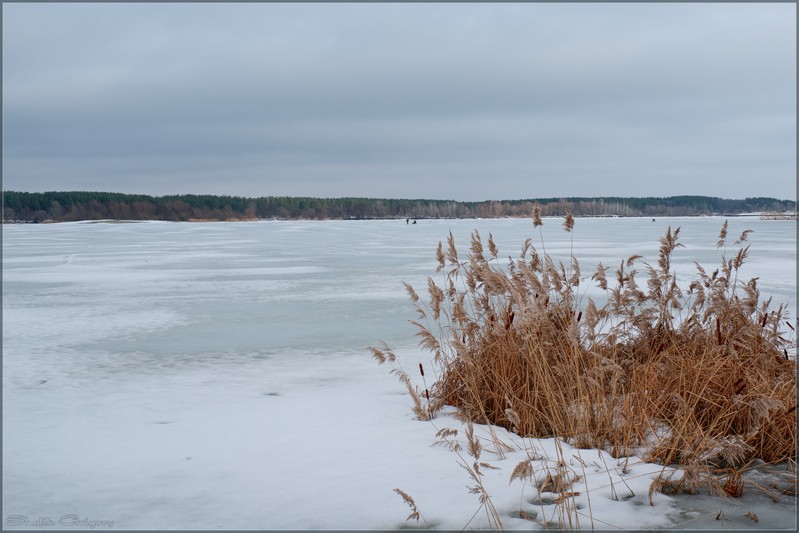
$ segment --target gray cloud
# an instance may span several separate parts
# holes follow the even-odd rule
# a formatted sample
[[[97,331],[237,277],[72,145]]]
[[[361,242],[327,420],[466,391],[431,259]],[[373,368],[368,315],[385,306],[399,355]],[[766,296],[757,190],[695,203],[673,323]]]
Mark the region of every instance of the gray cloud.
[[[471,200],[555,196],[708,194],[737,198],[748,196],[796,197],[796,6],[792,4],[439,4],[4,4],[4,188],[12,190],[105,190],[159,194],[178,193],[449,198]]]

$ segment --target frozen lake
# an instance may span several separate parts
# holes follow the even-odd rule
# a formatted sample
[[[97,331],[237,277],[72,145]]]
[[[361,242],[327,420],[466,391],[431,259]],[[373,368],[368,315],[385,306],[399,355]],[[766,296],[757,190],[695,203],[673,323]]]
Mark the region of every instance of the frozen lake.
[[[448,451],[430,447],[435,432],[426,423],[414,422],[402,384],[372,360],[366,348],[384,339],[412,366],[417,362],[415,330],[406,320],[415,318],[401,280],[423,290],[427,276],[435,276],[435,245],[452,231],[464,259],[473,228],[486,239],[491,231],[503,257],[517,257],[527,237],[541,251],[539,234],[529,219],[501,220],[373,221],[273,221],[226,223],[75,223],[3,226],[3,517],[6,528],[30,529],[37,519],[48,529],[75,529],[70,520],[107,521],[122,529],[240,529],[397,528],[409,511],[391,489],[423,484],[456,494],[430,505],[441,512],[440,527],[463,527],[477,506],[463,487],[468,482]],[[683,228],[673,265],[684,282],[693,279],[695,259],[710,272],[718,265],[721,252],[714,247],[724,218],[576,219],[573,252],[587,278],[600,261],[614,268],[625,257],[639,253],[655,265],[660,238],[668,226]],[[796,222],[729,218],[728,256],[741,230],[752,229],[750,256],[743,270],[744,278],[758,276],[762,297],[789,304],[791,318],[796,311]],[[566,260],[571,245],[559,219],[544,219],[545,251]]]

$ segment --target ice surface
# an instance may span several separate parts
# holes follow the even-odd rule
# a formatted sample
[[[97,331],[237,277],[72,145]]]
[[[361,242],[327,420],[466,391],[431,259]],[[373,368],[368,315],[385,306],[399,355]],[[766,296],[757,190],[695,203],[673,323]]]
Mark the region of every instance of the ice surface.
[[[410,226],[403,221],[366,221],[5,225],[3,231],[3,516],[5,529],[38,529],[30,524],[54,522],[43,529],[89,529],[91,521],[112,521],[116,529],[394,529],[402,526],[409,510],[392,489],[401,488],[412,495],[426,520],[439,529],[487,526],[485,512],[469,521],[479,505],[456,453],[434,444],[437,428],[463,426],[447,415],[428,423],[414,420],[403,385],[372,360],[366,348],[383,339],[397,350],[406,369],[427,358],[418,352],[403,280],[423,290],[427,276],[435,276],[434,246],[451,231],[465,258],[471,230],[478,229],[485,240],[492,233],[503,257],[517,257],[526,237],[541,251],[540,235],[529,220],[422,221]],[[775,504],[753,495],[729,502],[656,496],[655,507],[649,506],[646,491],[660,467],[635,463],[624,476],[616,459],[565,446],[568,464],[583,476],[580,525],[594,528],[741,527],[794,528],[795,503]],[[674,268],[692,278],[694,259],[714,270],[721,253],[714,246],[723,218],[577,219],[572,247],[587,278],[600,261],[613,268],[628,255],[641,254],[655,265],[659,241],[667,226],[682,226],[683,247],[675,252]],[[796,310],[796,225],[790,222],[730,219],[730,246],[742,229],[754,229],[745,276],[758,276],[761,293]],[[517,438],[521,449],[499,460],[487,444],[484,459],[501,470],[486,470],[486,485],[506,528],[540,528],[539,521],[518,519],[519,510],[550,520],[555,508],[535,499],[535,489],[509,477],[514,467],[530,450]],[[558,219],[544,219],[545,251],[566,261],[572,246]],[[553,440],[534,443],[544,463],[556,453]],[[742,517],[749,509],[761,517],[757,525]],[[727,522],[714,520],[723,505]],[[605,460],[617,474],[598,468]],[[620,497],[628,485],[634,495]]]

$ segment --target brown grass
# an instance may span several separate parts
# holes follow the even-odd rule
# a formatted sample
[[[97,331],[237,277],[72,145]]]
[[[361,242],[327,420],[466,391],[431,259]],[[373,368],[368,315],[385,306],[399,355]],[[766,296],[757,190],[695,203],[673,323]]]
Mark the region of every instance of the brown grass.
[[[679,247],[679,229],[669,229],[661,239],[657,264],[649,265],[639,256],[624,258],[612,272],[600,263],[590,280],[607,292],[607,303],[600,306],[590,299],[582,306],[578,300],[584,278],[574,256],[566,266],[539,252],[528,238],[519,257],[500,267],[497,247],[489,234],[487,257],[478,231],[473,232],[468,255],[461,259],[451,233],[445,245],[439,243],[436,256],[443,283],[428,279],[426,304],[412,286],[405,286],[419,316],[416,324],[421,346],[434,354],[436,383],[421,389],[402,371],[395,369],[415,400],[414,410],[420,418],[429,419],[445,405],[455,406],[470,422],[500,425],[526,437],[560,437],[577,446],[605,449],[616,457],[635,453],[662,465],[681,464],[692,474],[739,468],[756,458],[771,463],[796,458],[796,363],[787,356],[795,334],[784,306],[772,307],[770,301],[761,301],[756,278],[744,282],[737,277],[748,253],[748,230],[734,242],[739,248],[733,257],[727,257],[727,225],[725,221],[717,245],[724,249],[721,264],[710,274],[697,263],[697,278],[687,285],[680,284],[671,268],[672,253]],[[371,350],[380,363],[397,360],[389,347]],[[738,493],[737,476],[725,477],[726,492]],[[563,229],[573,232],[574,220],[568,213]],[[539,211],[533,218],[536,228],[542,224]],[[639,269],[646,273],[643,283],[639,281]]]

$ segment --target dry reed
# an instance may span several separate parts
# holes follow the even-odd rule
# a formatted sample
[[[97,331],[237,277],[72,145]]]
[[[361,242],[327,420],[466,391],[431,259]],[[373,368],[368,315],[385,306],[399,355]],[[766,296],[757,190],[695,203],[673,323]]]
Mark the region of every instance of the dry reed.
[[[656,265],[650,265],[637,255],[621,260],[614,272],[600,264],[590,280],[607,293],[607,302],[599,307],[592,299],[578,306],[582,270],[572,254],[567,268],[544,252],[539,253],[528,238],[519,257],[501,268],[494,238],[489,234],[487,258],[479,232],[473,231],[468,256],[460,258],[452,234],[436,248],[437,272],[443,272],[441,285],[428,278],[426,304],[412,286],[404,284],[419,317],[415,323],[422,347],[434,355],[436,382],[421,389],[401,370],[394,368],[414,399],[414,411],[421,419],[430,419],[445,405],[455,406],[469,422],[500,425],[524,437],[559,437],[576,446],[604,449],[615,457],[636,454],[663,465],[679,464],[684,467],[681,481],[664,480],[660,487],[689,491],[708,479],[721,479],[714,487],[739,496],[740,469],[756,458],[770,463],[796,459],[796,366],[786,350],[793,345],[794,330],[784,306],[772,308],[770,300],[761,301],[756,278],[744,282],[737,277],[748,254],[748,230],[734,242],[739,248],[731,258],[727,254],[727,226],[724,222],[717,245],[723,249],[720,266],[710,274],[697,263],[697,279],[683,286],[670,266],[673,252],[680,247],[678,228],[662,236]],[[379,362],[395,363],[396,356],[387,346],[370,349]],[[479,490],[479,461],[466,467]],[[511,477],[526,478],[532,474],[522,465]],[[573,232],[574,218],[568,213],[563,229]],[[539,209],[533,215],[534,228],[543,225]],[[640,268],[647,272],[644,284],[638,282]],[[735,474],[714,478],[721,468]]]

